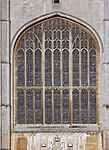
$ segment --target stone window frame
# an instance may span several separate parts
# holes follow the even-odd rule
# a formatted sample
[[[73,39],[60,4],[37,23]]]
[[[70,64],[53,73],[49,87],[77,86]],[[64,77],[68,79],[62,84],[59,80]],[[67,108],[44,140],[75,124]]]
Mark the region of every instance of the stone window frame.
[[[98,97],[99,90],[98,92],[99,88],[99,81],[98,83],[99,79],[99,65],[98,67],[99,63],[99,60],[100,62],[99,57],[99,48],[98,43],[95,37],[91,31],[85,27],[78,23],[72,20],[71,20],[64,18],[70,22],[74,22],[76,24],[80,26],[84,29],[88,31],[88,32],[93,38],[95,40],[96,46],[98,53],[97,67],[97,97],[98,101],[97,106],[97,120],[96,124],[100,123],[99,122],[99,95]],[[81,124],[78,124],[74,125],[76,124],[71,124],[70,122],[69,126],[78,126],[78,125],[81,126]],[[15,95],[14,100],[16,100],[15,87],[15,83],[14,85],[14,97]],[[15,78],[16,74],[14,71],[14,76]],[[15,58],[14,60],[14,65],[15,63]],[[16,119],[16,114],[15,116],[15,121]],[[59,126],[55,124],[54,126]],[[16,109],[14,106],[15,110],[16,110]],[[60,125],[63,126],[63,125],[64,124]],[[83,127],[85,125],[84,123]],[[16,120],[15,123],[16,125]],[[91,123],[86,123],[89,124]],[[46,21],[45,19],[44,21]],[[29,30],[28,28],[27,30]],[[43,125],[45,125],[44,123]],[[14,113],[15,115],[15,112]]]

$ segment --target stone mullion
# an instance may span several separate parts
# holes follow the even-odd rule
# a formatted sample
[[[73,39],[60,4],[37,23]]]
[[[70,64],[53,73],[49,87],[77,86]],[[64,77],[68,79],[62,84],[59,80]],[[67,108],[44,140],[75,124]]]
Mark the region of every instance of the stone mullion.
[[[70,124],[72,124],[73,120],[73,116],[72,118],[73,114],[72,107],[72,35],[71,28],[70,26],[69,35],[69,87],[70,85],[69,92],[69,104],[70,118]]]
[[[52,124],[54,124],[54,52],[53,39],[53,31],[52,34],[52,52],[51,50],[52,54]],[[53,29],[53,24],[52,27]]]
[[[24,37],[25,46],[24,44],[24,54],[25,62],[24,60],[25,64],[25,68],[24,66],[25,70],[25,82],[24,95],[24,103],[25,109],[24,107],[25,113],[25,125],[26,123],[26,93],[27,89],[26,84],[26,50],[27,52],[26,47],[26,34]]]
[[[89,51],[90,53],[89,48],[89,41],[88,39],[87,50],[88,62],[87,61],[88,65],[88,68],[87,66],[88,72],[88,124],[90,124],[90,89],[89,91],[90,83],[90,60],[89,53],[90,55]]]
[[[36,88],[35,83],[35,43],[34,42],[35,40],[34,36],[35,38],[34,34],[35,35],[34,31],[34,27],[32,30],[33,34],[33,117],[34,125],[36,121],[35,118],[35,92]]]
[[[42,44],[42,85],[43,83],[42,92],[43,97],[42,100],[43,101],[42,105],[43,111],[42,109],[43,113],[43,126],[45,123],[45,89],[46,91],[45,84],[45,33],[43,28]],[[44,25],[44,24],[43,23],[43,25]]]
[[[62,120],[63,116],[62,111],[62,89],[63,91],[62,86],[62,31],[59,33],[61,33],[60,42],[60,74],[61,84],[60,97],[60,105],[61,119],[61,123],[62,125]],[[61,23],[62,23],[62,22],[61,21]],[[62,24],[61,25],[62,27]]]
[[[81,87],[77,90],[79,90],[79,113],[80,111],[79,116],[79,122],[81,125],[81,91],[82,93],[81,80],[82,80],[81,77],[81,28],[79,32],[80,32],[79,35],[80,33],[79,42],[79,87]]]

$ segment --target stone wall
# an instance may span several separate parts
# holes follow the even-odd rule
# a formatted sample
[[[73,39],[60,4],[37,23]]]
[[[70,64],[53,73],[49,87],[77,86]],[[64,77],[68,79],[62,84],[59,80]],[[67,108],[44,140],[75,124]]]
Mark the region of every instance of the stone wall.
[[[101,133],[13,133],[12,136],[12,150],[47,150],[103,150],[102,146],[102,142]]]
[[[86,143],[86,148],[88,149],[92,148],[93,149],[100,149],[97,147],[103,143],[103,147],[105,150],[109,150],[109,132],[108,134],[109,126],[109,119],[108,115],[109,111],[108,109],[109,99],[109,0],[60,0],[60,4],[53,4],[51,0],[0,0],[0,95],[1,93],[0,100],[0,128],[1,132],[0,137],[0,149],[10,149],[10,125],[13,131],[13,101],[14,103],[13,94],[13,59],[12,61],[13,55],[13,49],[15,41],[17,38],[20,29],[29,22],[41,16],[49,13],[56,12],[56,11],[68,14],[78,18],[86,22],[89,26],[93,27],[96,33],[99,38],[100,50],[100,77],[99,94],[100,117],[99,127],[103,132],[103,140],[101,144],[101,135],[96,135],[87,136]],[[19,134],[12,134],[12,146],[14,150],[16,144],[19,136],[22,136]],[[24,139],[24,145],[27,145],[27,141]],[[96,141],[96,144],[90,144],[94,142],[92,141]],[[27,135],[24,134],[26,138],[27,140]],[[22,143],[21,140],[17,143]],[[11,109],[11,115],[10,115],[10,107]],[[98,139],[97,141],[93,139]],[[21,149],[25,149],[25,147]],[[10,122],[11,119],[11,124]]]

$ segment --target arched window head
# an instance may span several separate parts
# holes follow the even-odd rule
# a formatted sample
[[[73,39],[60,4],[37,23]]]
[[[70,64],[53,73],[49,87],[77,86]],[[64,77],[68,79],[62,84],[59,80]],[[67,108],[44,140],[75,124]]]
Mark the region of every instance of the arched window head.
[[[63,18],[58,16],[54,16],[54,17],[44,20],[35,24],[24,31],[19,37],[16,43],[14,53],[14,92],[16,103],[15,107],[16,115],[16,124],[26,124],[30,125],[34,124],[40,126],[46,125],[55,126],[59,125],[61,126],[65,124],[69,125],[78,124],[97,124],[98,108],[98,95],[97,97],[98,89],[98,70],[99,52],[98,45],[96,39],[89,29],[74,21]]]

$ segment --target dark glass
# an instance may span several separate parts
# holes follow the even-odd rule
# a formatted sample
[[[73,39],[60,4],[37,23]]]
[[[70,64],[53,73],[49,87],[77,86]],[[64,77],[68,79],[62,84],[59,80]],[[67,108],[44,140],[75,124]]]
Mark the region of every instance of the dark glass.
[[[57,37],[56,30],[54,32],[54,37],[53,35],[55,41]]]
[[[69,54],[68,50],[64,50],[62,53],[62,85],[65,86],[69,86]]]
[[[90,68],[89,70],[90,82],[90,86],[96,86],[96,53],[95,49],[91,49],[89,55],[89,60],[90,66],[89,64]]]
[[[35,49],[36,49],[40,47],[40,44],[38,39],[35,35],[34,40]]]
[[[45,55],[45,85],[47,86],[51,86],[52,84],[52,54],[50,50],[46,50]]]
[[[79,82],[79,51],[76,49],[74,49],[72,53],[72,63],[73,63],[72,67],[73,67],[72,71],[73,79],[72,77],[72,82],[73,86],[79,86],[80,85]]]
[[[60,104],[60,91],[59,90],[55,90],[54,93],[54,124],[60,124],[61,122],[61,117]]]
[[[17,51],[17,85],[20,86],[24,86],[25,82],[25,64],[24,51],[21,49]]]
[[[33,84],[33,54],[32,50],[29,49],[26,53],[26,85],[28,86],[32,86]]]
[[[24,40],[24,36],[20,39],[21,47],[22,48],[24,49],[25,45]]]
[[[52,124],[52,94],[50,90],[46,90],[45,93],[45,123],[48,124]]]
[[[62,30],[64,30],[66,26],[65,23],[65,21],[63,19],[61,22],[62,26]]]
[[[31,29],[30,34],[30,38],[32,42],[33,39],[33,31]]]
[[[25,112],[24,99],[24,91],[20,89],[18,92],[17,101],[17,123],[20,124],[25,124]]]
[[[66,39],[69,40],[69,31],[66,31]]]
[[[34,41],[30,40],[30,48],[33,49],[33,42]]]
[[[88,91],[84,89],[83,91],[82,89],[81,96],[81,123],[83,124],[87,124],[88,122]]]
[[[30,41],[28,39],[26,42],[26,49],[28,50],[30,46]]]
[[[90,123],[92,124],[96,124],[96,92],[93,88],[91,91],[90,89]]]
[[[74,125],[75,124],[79,124],[80,123],[79,119],[80,121],[79,116],[80,115],[79,108],[79,91],[75,89],[74,91],[73,89],[72,95],[73,105],[73,109],[72,107],[73,111],[73,119],[72,117],[73,120]]]
[[[35,55],[35,85],[37,86],[41,86],[42,84],[42,54],[40,50],[38,50],[40,49],[36,50]]]
[[[33,124],[34,122],[33,117],[34,119],[33,114],[33,91],[31,90],[27,90],[26,95],[26,123],[29,124]]]
[[[51,41],[52,39],[52,31],[49,31],[49,36],[48,36]]]
[[[56,47],[56,39],[54,42],[54,50]]]
[[[87,50],[85,49],[83,49],[81,53],[81,85],[83,86],[87,86],[88,84],[88,59]]]
[[[37,90],[36,92],[35,90],[35,123],[38,124],[42,124],[43,122],[42,111],[43,113],[42,106],[42,91],[41,90]]]
[[[61,82],[60,77],[60,52],[57,48],[54,52],[54,86],[60,86]]]
[[[68,90],[64,90],[62,93],[62,112],[63,118],[62,123],[65,124],[69,124],[70,121],[68,120],[70,119],[69,114],[69,91]]]
[[[56,30],[56,19],[54,19],[53,24],[53,29]]]
[[[65,29],[62,33],[62,40],[65,40],[66,36],[66,34]]]

